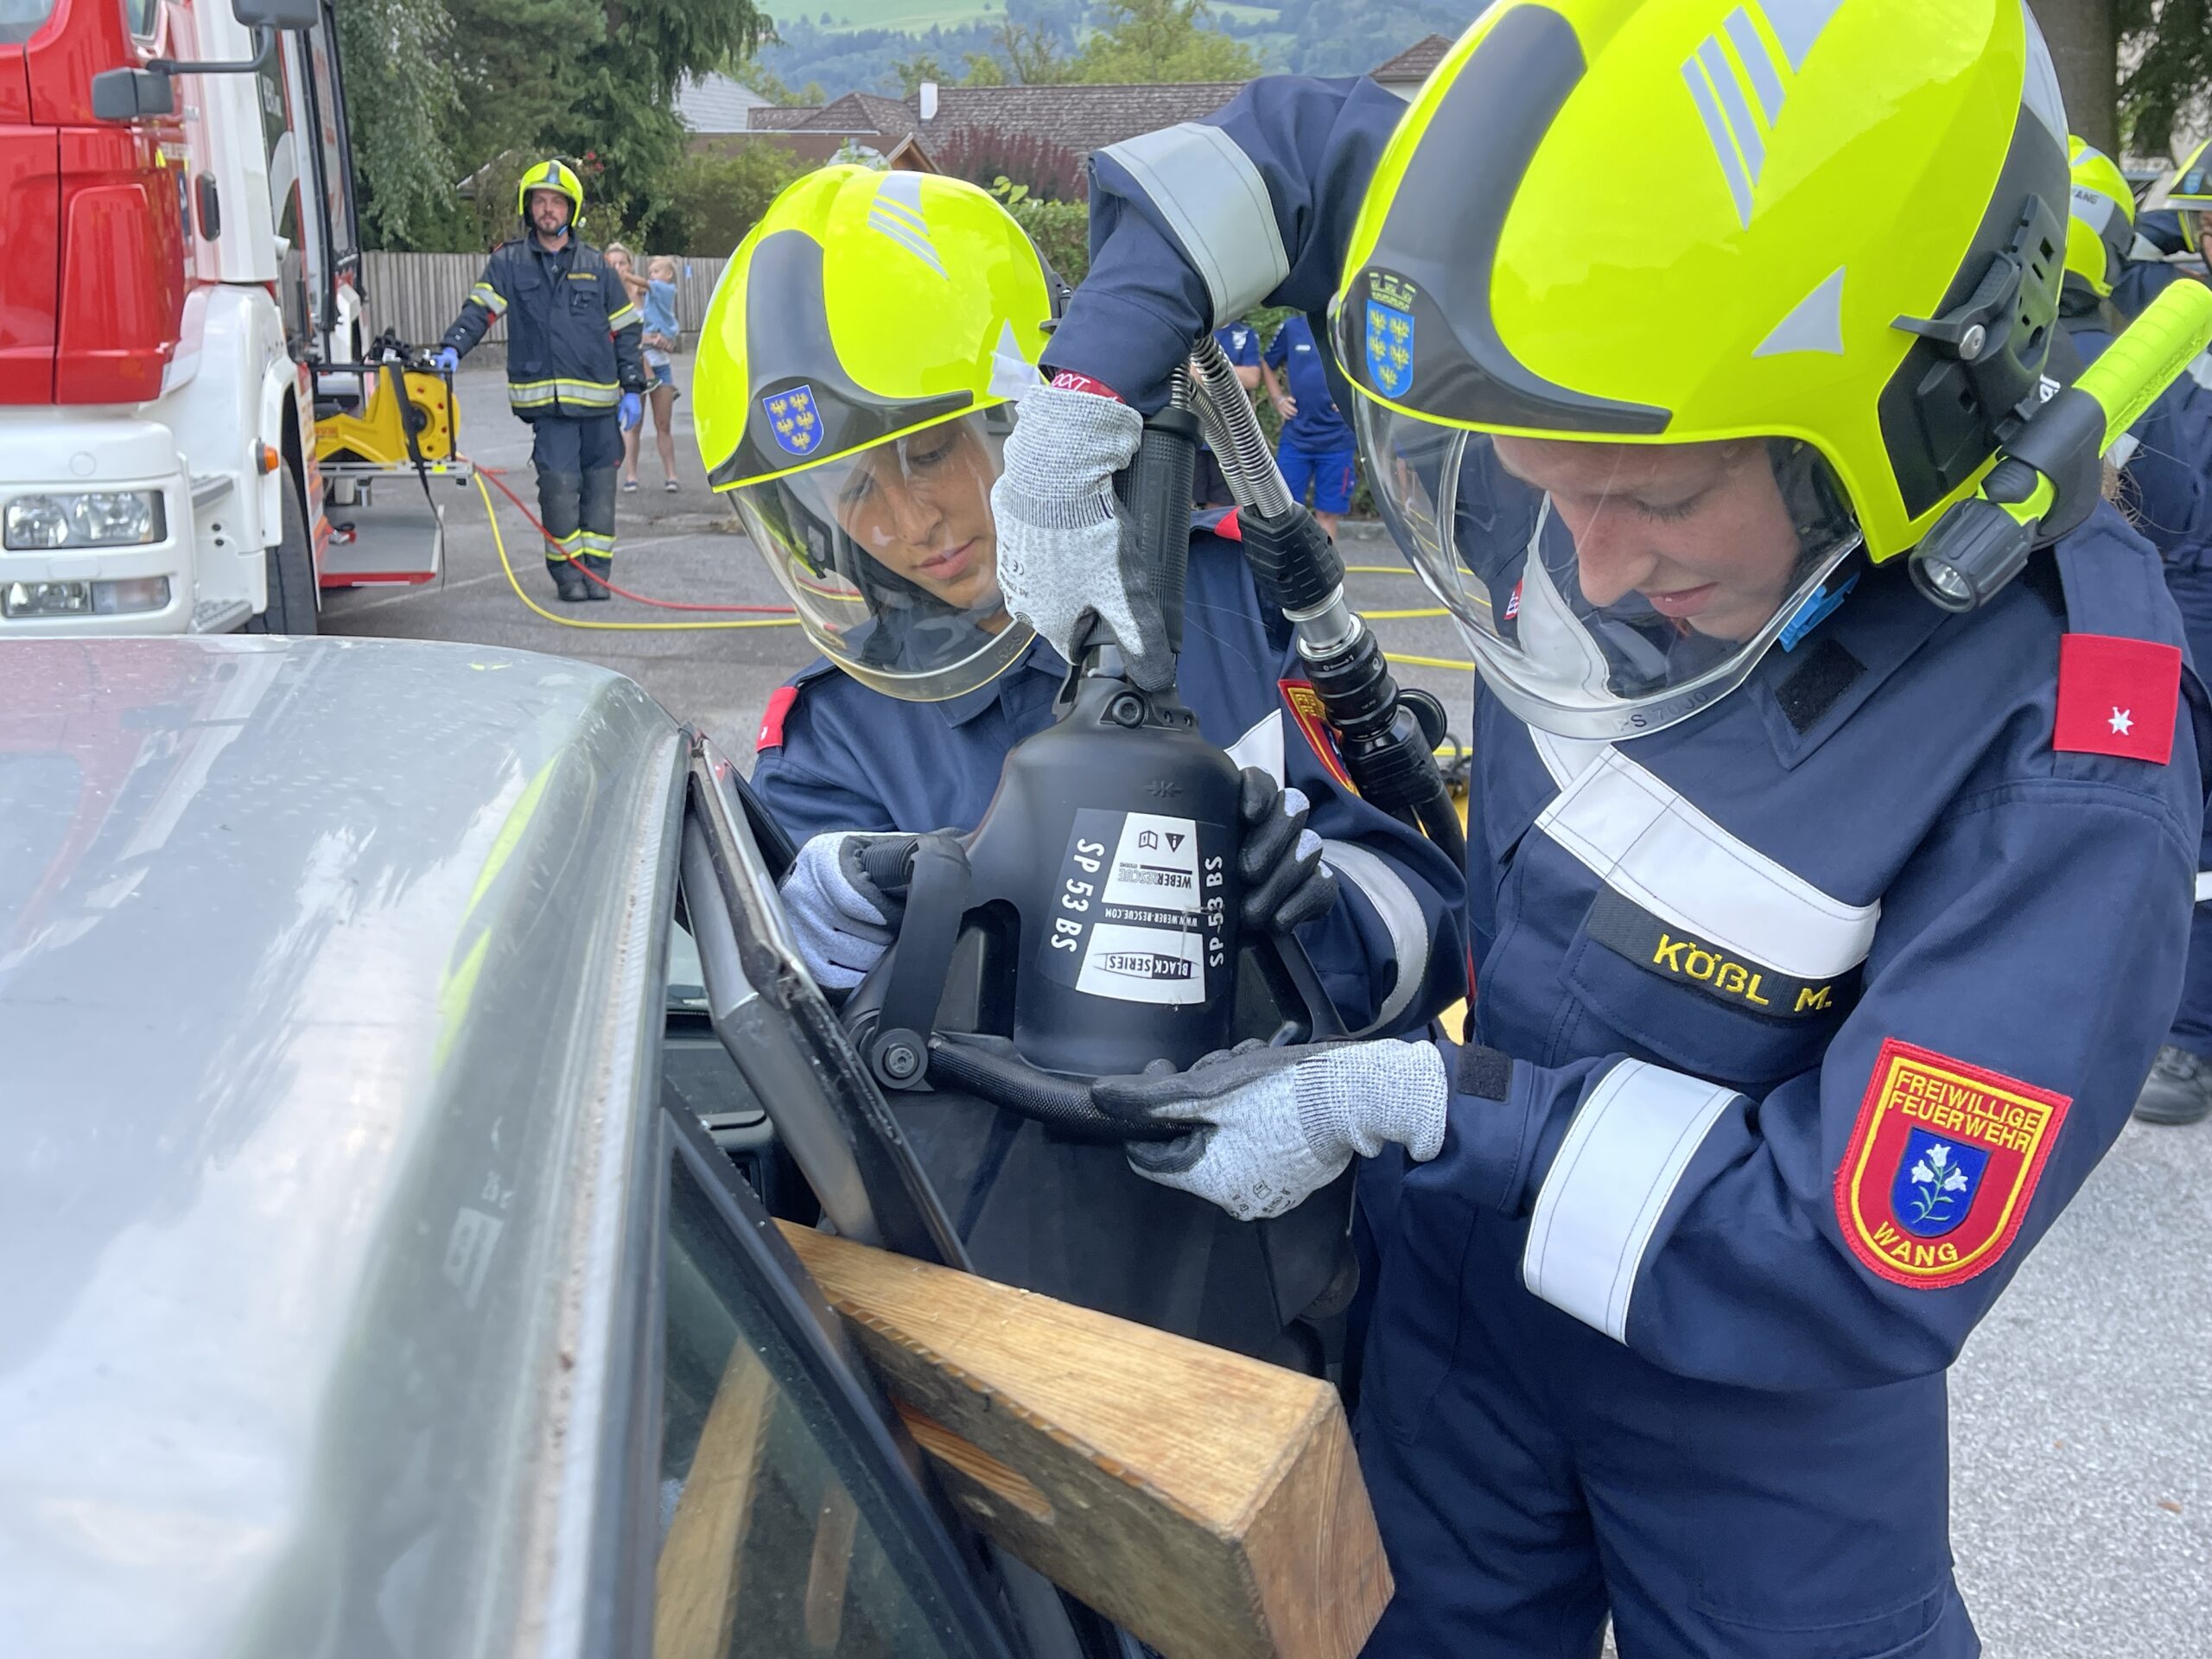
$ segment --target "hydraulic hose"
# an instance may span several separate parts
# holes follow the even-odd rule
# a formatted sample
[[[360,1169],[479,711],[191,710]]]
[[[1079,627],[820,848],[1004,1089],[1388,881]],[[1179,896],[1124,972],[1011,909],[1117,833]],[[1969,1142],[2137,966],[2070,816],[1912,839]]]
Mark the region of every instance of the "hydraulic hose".
[[[486,512],[499,562],[515,596],[528,609],[542,618],[560,626],[595,631],[707,631],[798,626],[796,617],[783,615],[730,620],[664,622],[596,621],[562,616],[533,601],[524,589],[513,569],[485,481],[485,473],[480,468],[474,478]]]
[[[1325,716],[1337,734],[1346,770],[1363,799],[1420,830],[1458,864],[1465,863],[1465,835],[1433,751],[1443,737],[1441,710],[1428,698],[1434,730],[1423,723],[1391,676],[1384,652],[1344,595],[1344,568],[1333,545],[1308,512],[1291,498],[1243,387],[1218,343],[1208,335],[1192,352],[1200,418],[1238,505],[1243,545],[1262,594],[1289,621]]]

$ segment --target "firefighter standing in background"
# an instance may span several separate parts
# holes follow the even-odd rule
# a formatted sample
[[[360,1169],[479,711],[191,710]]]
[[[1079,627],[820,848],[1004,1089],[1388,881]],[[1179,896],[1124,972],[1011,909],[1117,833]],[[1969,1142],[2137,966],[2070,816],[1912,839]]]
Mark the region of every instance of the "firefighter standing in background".
[[[582,184],[569,166],[550,158],[527,169],[517,195],[524,234],[497,248],[444,340],[436,360],[449,371],[503,315],[509,322],[507,366],[511,408],[531,426],[547,562],[559,599],[568,602],[607,599],[622,428],[638,421],[645,381],[639,347],[642,317],[601,252],[575,235],[583,204]]]

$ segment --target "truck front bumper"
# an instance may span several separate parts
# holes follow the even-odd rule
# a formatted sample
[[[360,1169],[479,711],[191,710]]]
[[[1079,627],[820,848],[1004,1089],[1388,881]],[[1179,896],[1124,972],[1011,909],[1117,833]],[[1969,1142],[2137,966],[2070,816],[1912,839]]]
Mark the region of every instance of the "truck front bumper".
[[[0,536],[0,639],[194,632],[194,509],[189,480],[168,427],[129,415],[17,407],[0,410],[0,525],[10,501],[31,494],[64,498],[94,492],[149,492],[161,496],[162,512],[156,539],[131,545],[41,549],[8,548]],[[134,608],[112,608],[119,598]]]

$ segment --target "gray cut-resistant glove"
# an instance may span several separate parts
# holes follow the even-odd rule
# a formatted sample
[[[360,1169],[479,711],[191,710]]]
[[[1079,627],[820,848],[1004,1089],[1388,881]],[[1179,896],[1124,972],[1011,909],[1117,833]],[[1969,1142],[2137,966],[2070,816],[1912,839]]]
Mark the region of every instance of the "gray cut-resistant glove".
[[[1243,834],[1239,859],[1243,886],[1242,926],[1284,935],[1332,909],[1338,895],[1337,878],[1321,861],[1323,845],[1319,836],[1306,826],[1311,804],[1301,791],[1281,786],[1263,770],[1247,766],[1241,774],[1239,812]]]
[[[1189,1123],[1190,1132],[1171,1141],[1127,1144],[1130,1166],[1150,1179],[1206,1198],[1241,1221],[1281,1215],[1341,1173],[1354,1154],[1373,1157],[1387,1141],[1403,1145],[1417,1162],[1433,1158],[1442,1147],[1448,1090],[1443,1058],[1434,1044],[1380,1040],[1269,1049],[1256,1040],[1206,1056],[1184,1073],[1158,1061],[1141,1076],[1103,1078],[1090,1086],[1093,1103],[1109,1116],[1136,1124]]]
[[[843,993],[858,986],[896,939],[904,912],[917,835],[835,832],[816,836],[804,845],[779,890],[798,950],[810,975],[824,990]]]
[[[1096,613],[1123,652],[1130,677],[1147,690],[1160,690],[1172,683],[1173,670],[1148,560],[1126,533],[1112,490],[1112,475],[1130,462],[1141,440],[1142,419],[1134,409],[1101,394],[1043,386],[1023,395],[991,499],[997,536],[997,576],[1008,610],[1036,629],[1071,664],[1077,662],[1089,614]]]

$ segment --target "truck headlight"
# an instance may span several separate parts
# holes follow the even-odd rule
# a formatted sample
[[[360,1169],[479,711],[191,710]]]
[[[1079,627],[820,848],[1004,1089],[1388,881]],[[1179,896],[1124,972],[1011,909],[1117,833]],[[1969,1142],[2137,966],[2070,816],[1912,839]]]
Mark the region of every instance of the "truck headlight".
[[[162,493],[151,491],[66,493],[19,496],[7,502],[0,539],[10,550],[31,550],[137,545],[157,542],[167,533]]]

